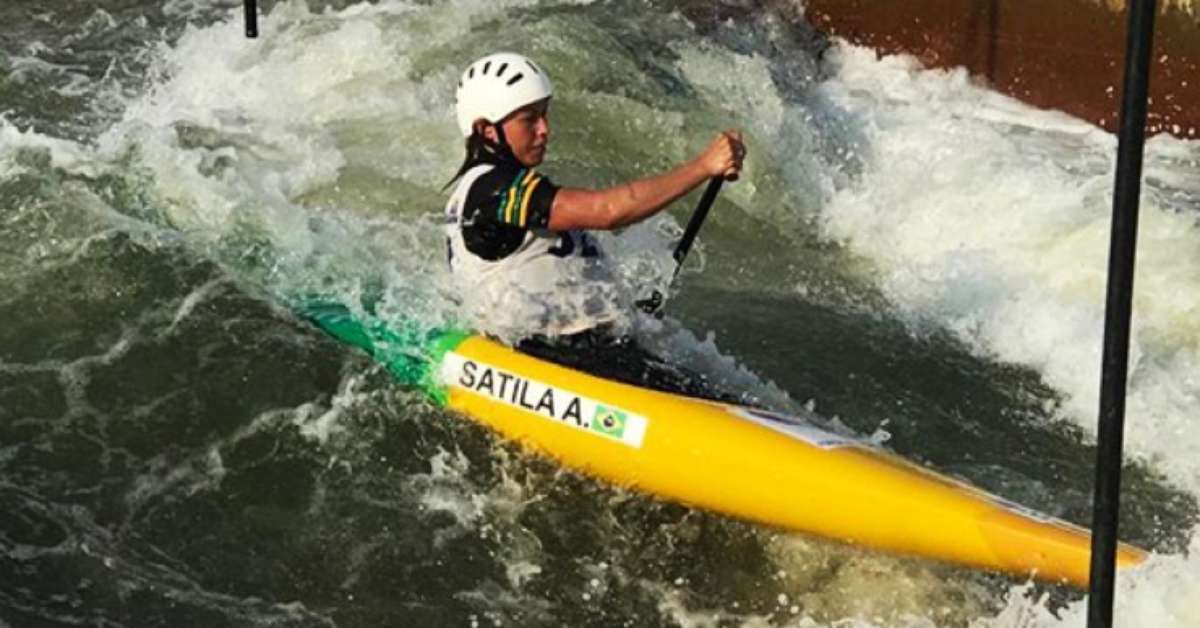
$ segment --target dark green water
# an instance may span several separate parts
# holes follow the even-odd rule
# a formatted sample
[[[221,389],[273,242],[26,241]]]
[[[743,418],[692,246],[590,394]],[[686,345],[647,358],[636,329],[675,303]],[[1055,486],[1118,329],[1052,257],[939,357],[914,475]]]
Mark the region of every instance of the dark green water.
[[[832,233],[829,214],[871,181],[903,182],[873,165],[871,147],[915,124],[884,104],[864,112],[838,99],[863,88],[821,55],[827,45],[805,25],[767,10],[689,2],[481,3],[279,4],[262,22],[263,38],[246,42],[232,4],[8,3],[0,11],[0,359],[0,626],[802,626],[1055,625],[1050,609],[1077,613],[1078,593],[797,537],[618,490],[560,470],[396,385],[365,356],[330,340],[278,304],[278,296],[314,286],[348,295],[382,288],[389,313],[434,327],[457,319],[442,259],[438,190],[459,159],[449,88],[460,64],[484,51],[510,46],[533,55],[556,76],[555,145],[545,169],[558,181],[600,186],[666,166],[698,150],[712,133],[731,124],[747,129],[753,160],[745,179],[725,192],[663,323],[639,321],[645,343],[781,410],[812,406],[818,414],[916,460],[1053,515],[1088,523],[1093,448],[1053,367],[991,351],[941,309],[913,307],[890,281],[905,265]],[[1192,542],[1200,475],[1171,459],[1200,433],[1168,420],[1133,442],[1178,440],[1178,449],[1142,446],[1127,465],[1123,536],[1166,557],[1164,573],[1142,583],[1149,596],[1177,600],[1175,563]],[[669,275],[668,248],[691,200],[664,217],[606,242],[633,294]],[[1154,387],[1138,399],[1168,418],[1198,407],[1186,385],[1175,397]],[[1024,140],[1054,157],[1067,140],[1004,126],[993,151]],[[1146,345],[1147,359],[1186,380],[1185,360]],[[996,158],[1003,177],[1037,179],[1041,169]],[[929,184],[933,203],[960,193],[954,180]],[[1136,610],[1146,622],[1173,626],[1170,616]],[[1194,283],[1181,283],[1154,294],[1191,294]],[[1016,328],[1038,326],[1036,310]]]

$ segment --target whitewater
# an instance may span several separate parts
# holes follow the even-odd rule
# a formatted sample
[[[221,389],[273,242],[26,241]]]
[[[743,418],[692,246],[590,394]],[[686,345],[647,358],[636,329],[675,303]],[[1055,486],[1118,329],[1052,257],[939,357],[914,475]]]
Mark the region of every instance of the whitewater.
[[[339,346],[286,310],[281,298],[313,289],[343,295],[382,294],[382,315],[437,328],[463,324],[442,254],[442,189],[463,156],[453,117],[453,87],[465,61],[508,47],[536,58],[555,78],[550,151],[542,170],[562,185],[601,186],[656,172],[693,155],[721,128],[742,128],[750,148],[744,180],[726,186],[661,320],[629,314],[643,344],[779,411],[814,411],[836,431],[867,438],[905,457],[1053,515],[1089,523],[1115,137],[1083,121],[998,96],[959,71],[935,71],[820,36],[805,24],[766,10],[718,18],[681,2],[445,2],[311,3],[292,0],[267,7],[258,41],[243,38],[240,8],[174,0],[148,13],[111,1],[85,11],[64,3],[0,10],[11,24],[0,66],[0,419],[0,625],[195,625],[1062,626],[1083,624],[1086,602],[1079,593],[783,533],[652,499],[565,472],[453,414],[434,409],[354,350]],[[1200,143],[1163,136],[1148,141],[1134,305],[1122,537],[1154,551],[1146,566],[1117,577],[1117,624],[1189,627],[1199,613],[1200,412]],[[672,246],[695,199],[619,235],[601,234],[629,299],[669,285]]]

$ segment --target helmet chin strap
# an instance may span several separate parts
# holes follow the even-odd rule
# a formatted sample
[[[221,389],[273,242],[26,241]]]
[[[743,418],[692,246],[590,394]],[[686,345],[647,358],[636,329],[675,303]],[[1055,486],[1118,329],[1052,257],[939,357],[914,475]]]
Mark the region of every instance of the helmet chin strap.
[[[502,128],[501,124],[492,124],[496,131],[497,142],[490,141],[485,133],[481,132],[478,127],[474,128],[466,143],[466,150],[467,154],[457,173],[447,182],[446,187],[448,187],[463,176],[471,167],[498,159],[502,161],[508,161],[520,163],[513,153]]]
[[[497,138],[497,142],[491,142],[485,139],[485,143],[497,153],[500,157],[516,161],[516,158],[508,142],[501,123],[493,123]]]

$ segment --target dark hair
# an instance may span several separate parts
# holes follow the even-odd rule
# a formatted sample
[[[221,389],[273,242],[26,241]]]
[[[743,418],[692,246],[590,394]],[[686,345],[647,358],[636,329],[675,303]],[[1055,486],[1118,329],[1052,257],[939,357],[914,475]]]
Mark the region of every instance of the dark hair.
[[[489,141],[478,130],[474,131],[465,141],[465,158],[455,175],[443,186],[442,191],[446,190],[463,176],[471,168],[482,163],[495,163],[507,160],[516,160],[508,144],[501,126],[497,123],[495,127],[500,142],[494,143]]]
[[[488,144],[487,140],[478,132],[474,132],[465,141],[465,150],[466,154],[464,160],[455,175],[443,186],[442,190],[445,191],[459,179],[471,168],[480,163],[487,161],[489,153],[493,152]]]

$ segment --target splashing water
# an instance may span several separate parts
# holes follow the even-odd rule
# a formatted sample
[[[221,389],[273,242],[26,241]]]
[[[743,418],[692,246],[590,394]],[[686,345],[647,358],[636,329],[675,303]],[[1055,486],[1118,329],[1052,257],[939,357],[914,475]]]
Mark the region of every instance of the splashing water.
[[[798,538],[598,485],[555,468],[428,404],[355,351],[340,347],[278,305],[293,295],[323,293],[416,335],[464,326],[443,259],[440,189],[462,157],[452,114],[452,85],[464,59],[515,46],[554,72],[553,145],[544,170],[560,184],[602,186],[665,168],[697,152],[715,131],[732,125],[746,130],[751,152],[744,180],[726,188],[663,321],[636,320],[638,333],[650,347],[782,410],[808,406],[846,430],[872,436],[903,454],[1055,515],[1087,522],[1113,138],[1090,126],[990,94],[956,72],[924,72],[905,60],[822,42],[807,28],[766,12],[717,21],[683,2],[388,2],[325,8],[285,1],[268,8],[259,40],[245,41],[233,9],[175,2],[139,21],[118,3],[85,15],[51,3],[39,14],[12,13],[19,42],[0,64],[0,275],[8,288],[0,303],[7,325],[0,338],[0,620],[10,622],[245,625],[551,625],[1050,626],[1079,624],[1084,604],[1071,592]],[[1148,148],[1129,411],[1124,534],[1156,550],[1147,567],[1119,577],[1118,620],[1131,625],[1185,626],[1196,613],[1197,438],[1197,259],[1195,143],[1157,137]],[[665,287],[686,204],[603,242],[629,297]]]

